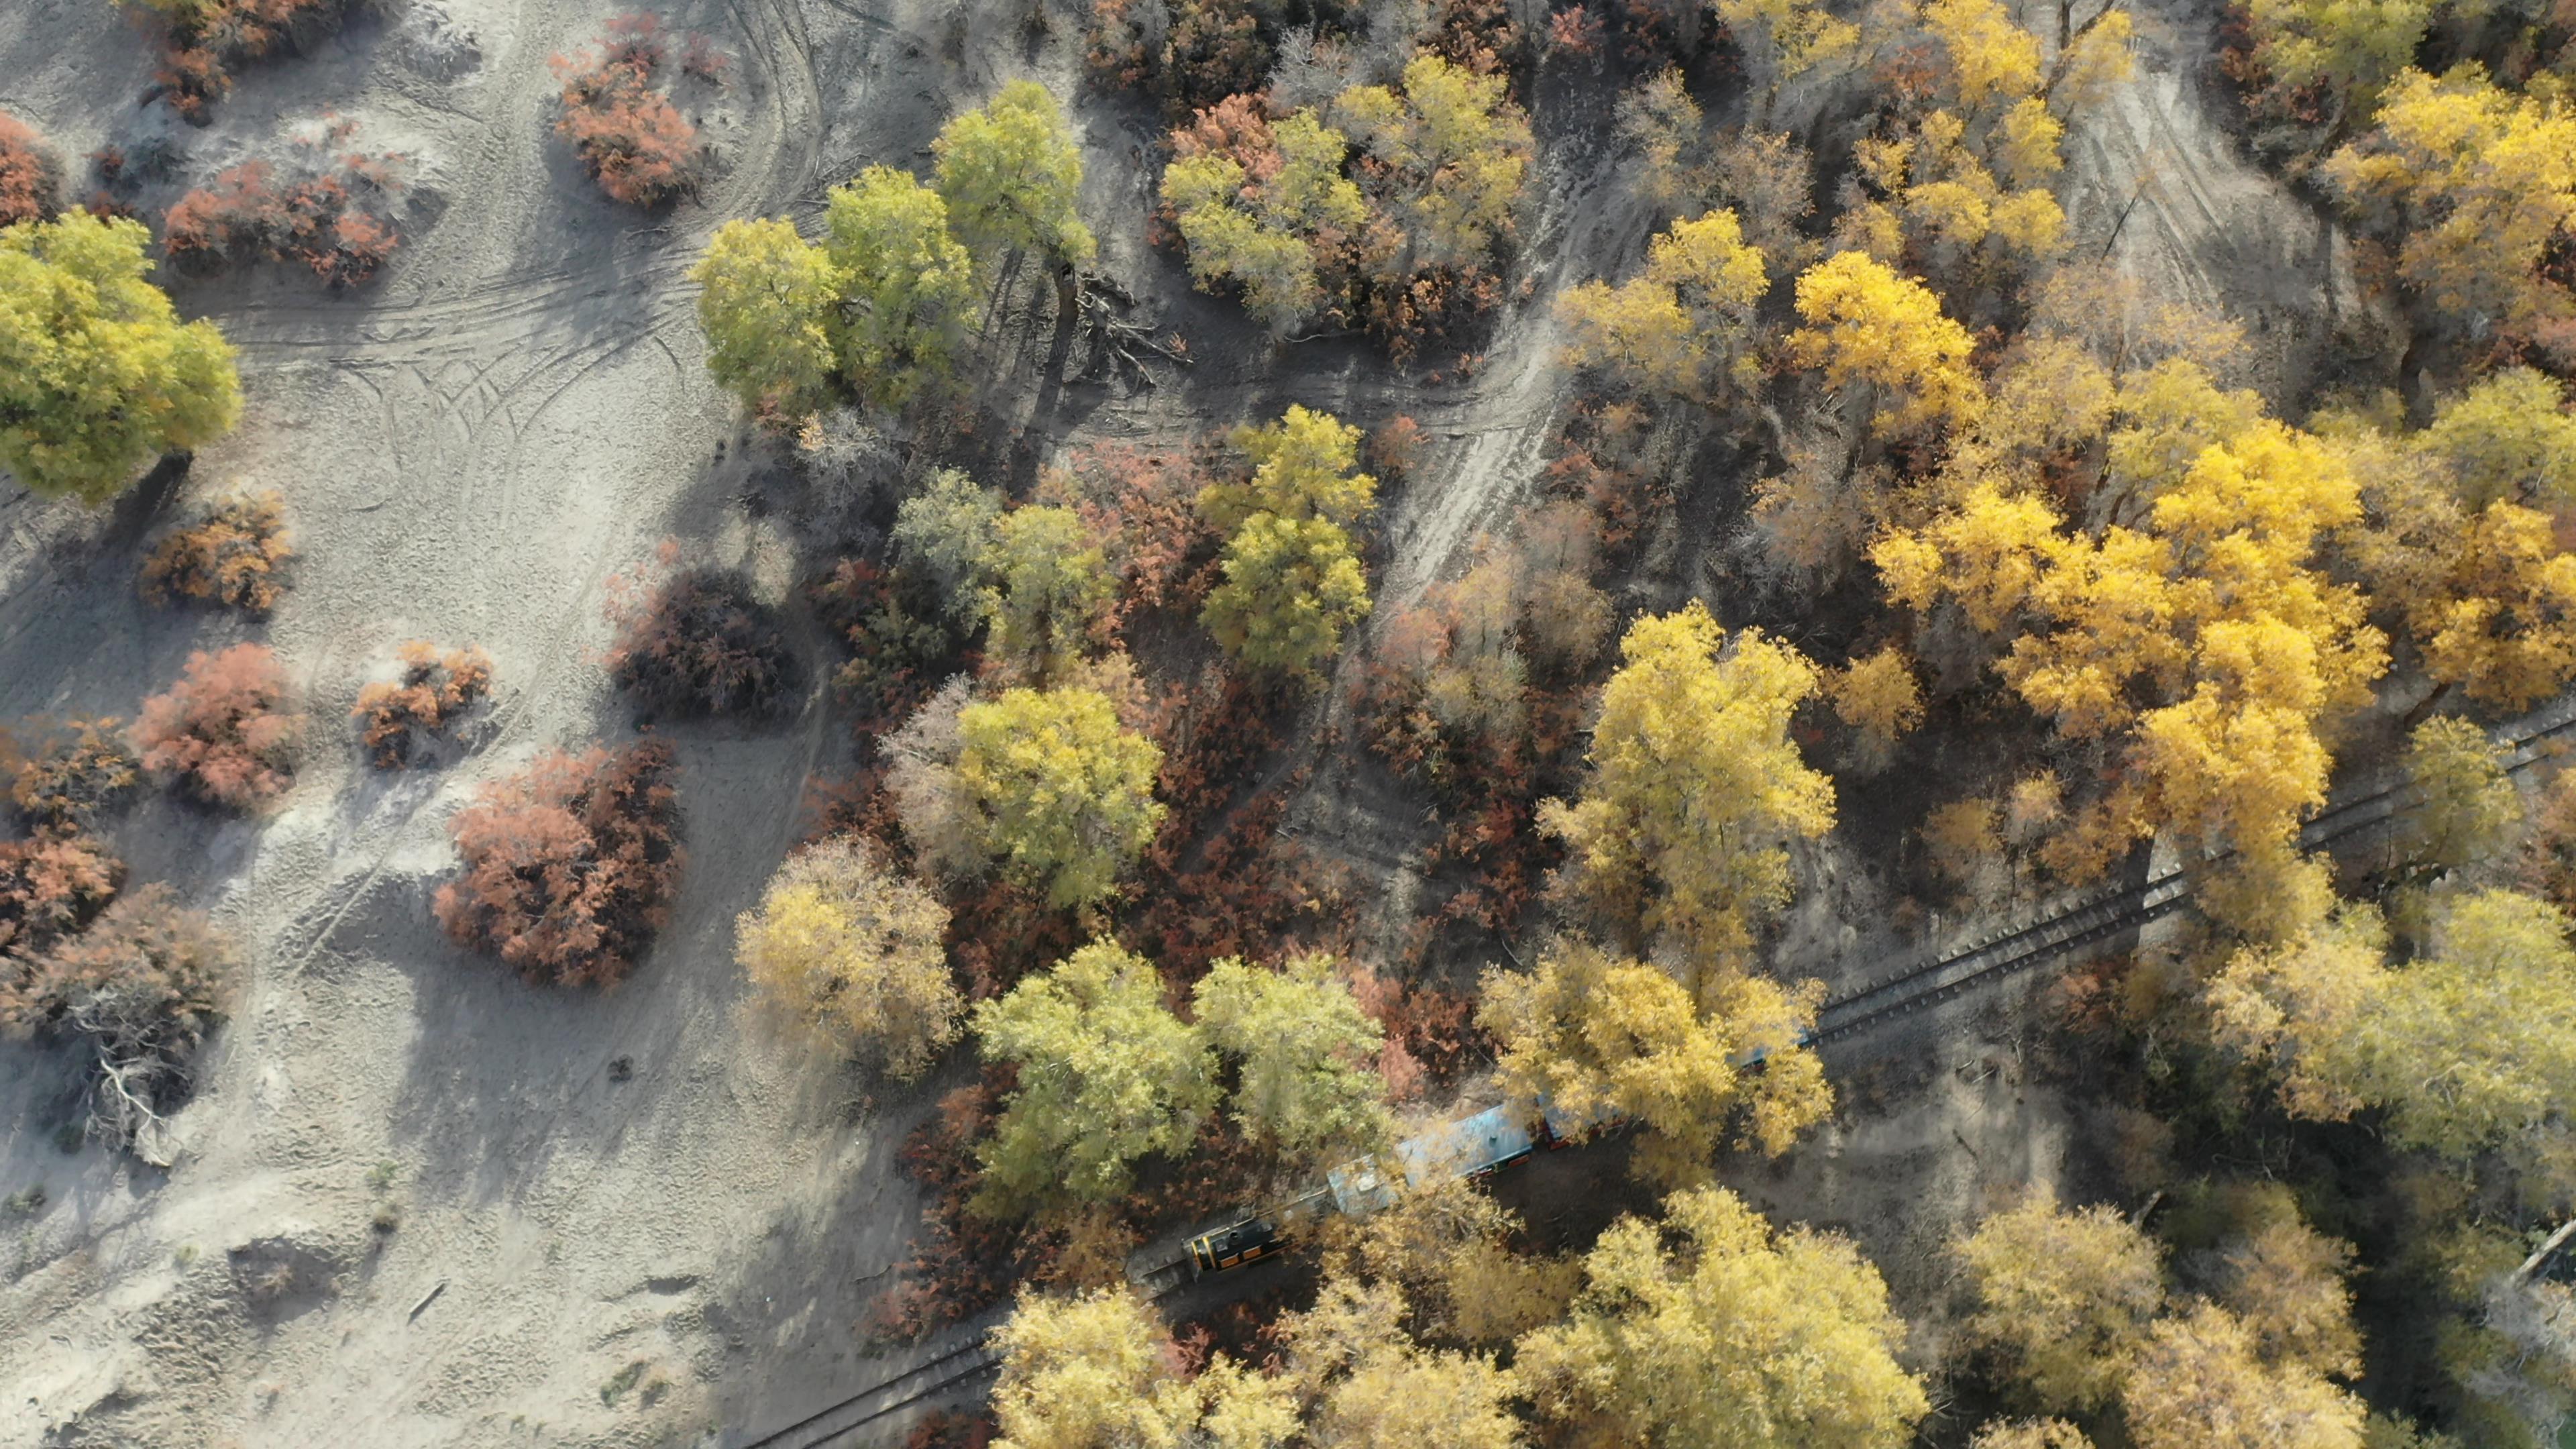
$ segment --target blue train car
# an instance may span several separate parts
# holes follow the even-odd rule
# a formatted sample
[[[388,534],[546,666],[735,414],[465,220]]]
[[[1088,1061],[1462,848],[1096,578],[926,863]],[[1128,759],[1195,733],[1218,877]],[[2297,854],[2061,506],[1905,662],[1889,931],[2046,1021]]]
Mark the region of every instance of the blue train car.
[[[1507,1104],[1431,1128],[1401,1143],[1383,1158],[1354,1160],[1331,1172],[1329,1182],[1335,1209],[1348,1216],[1360,1216],[1390,1208],[1402,1193],[1456,1178],[1476,1179],[1530,1155],[1539,1143]]]

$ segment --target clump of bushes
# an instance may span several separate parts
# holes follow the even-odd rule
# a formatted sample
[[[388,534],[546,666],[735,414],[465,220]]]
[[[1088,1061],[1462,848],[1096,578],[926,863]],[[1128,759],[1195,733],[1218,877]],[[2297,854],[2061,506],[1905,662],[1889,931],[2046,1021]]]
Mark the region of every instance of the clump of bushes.
[[[205,802],[237,809],[253,808],[283,793],[291,782],[291,748],[300,730],[301,718],[284,707],[285,678],[272,648],[246,642],[213,654],[192,652],[182,679],[167,692],[147,699],[132,734],[143,764]]]
[[[400,155],[337,151],[353,133],[354,123],[342,121],[298,140],[298,156],[282,168],[264,160],[251,160],[218,173],[208,185],[188,191],[164,216],[164,247],[173,264],[200,275],[263,261],[299,263],[334,287],[363,284],[387,261],[401,243],[390,209],[403,188]]]
[[[361,738],[378,769],[398,769],[410,764],[424,737],[443,737],[466,711],[489,693],[494,664],[487,653],[475,645],[444,652],[427,640],[410,640],[398,646],[399,674],[395,680],[371,682],[362,688],[352,717],[362,722]]]
[[[51,217],[59,204],[60,174],[58,165],[31,128],[6,113],[0,113],[0,228],[21,221],[39,221]]]
[[[164,604],[176,596],[265,616],[284,593],[283,567],[296,557],[279,494],[271,491],[221,501],[201,521],[167,535],[144,560],[140,588],[151,603]]]
[[[149,1163],[168,1165],[165,1115],[191,1088],[193,1058],[219,1016],[220,999],[230,973],[230,949],[200,913],[179,908],[168,887],[155,882],[113,902],[85,930],[61,936],[41,952],[8,956],[0,970],[0,1026],[86,1042],[94,1058],[88,1134],[134,1150]]]
[[[63,833],[84,830],[96,814],[125,798],[140,780],[140,763],[120,736],[118,719],[72,720],[35,750],[21,752],[12,741],[0,740],[0,765],[11,775],[10,798],[27,826],[38,833]]]
[[[691,569],[648,588],[635,579],[622,579],[613,587],[610,611],[620,630],[606,660],[615,681],[654,708],[680,713],[727,714],[760,711],[774,705],[793,681],[794,665],[777,611],[751,597],[747,581],[739,573]]]
[[[696,190],[708,155],[695,129],[655,83],[668,57],[654,16],[630,15],[611,19],[597,56],[557,57],[551,63],[562,84],[557,134],[570,144],[587,171],[614,200],[647,207]],[[694,38],[685,72],[711,80],[721,79],[725,63]]]
[[[128,4],[152,11],[166,20],[165,53],[156,81],[175,111],[193,123],[204,124],[212,104],[230,93],[233,67],[277,50],[309,42],[338,23],[346,8],[346,0],[125,0]]]
[[[608,983],[623,978],[665,921],[684,866],[668,744],[650,740],[615,750],[594,746],[580,754],[552,751],[518,774],[485,784],[449,826],[466,869],[435,896],[435,913],[445,931],[461,945],[497,956],[534,982],[564,984]]]

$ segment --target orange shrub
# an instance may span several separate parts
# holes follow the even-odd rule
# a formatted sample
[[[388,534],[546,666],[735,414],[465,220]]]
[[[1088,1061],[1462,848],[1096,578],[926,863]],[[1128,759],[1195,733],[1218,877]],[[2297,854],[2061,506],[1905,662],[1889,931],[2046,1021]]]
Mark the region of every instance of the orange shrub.
[[[60,176],[56,161],[43,149],[36,132],[6,113],[0,113],[0,225],[50,218],[58,205]]]
[[[200,650],[190,655],[183,678],[170,691],[147,699],[132,734],[144,766],[169,777],[203,801],[238,809],[256,806],[284,792],[291,782],[291,747],[300,729],[300,717],[282,708],[286,680],[271,648],[247,642],[210,655]]]
[[[655,84],[666,57],[654,16],[631,15],[611,19],[599,56],[557,57],[550,63],[563,85],[557,130],[608,195],[621,202],[649,206],[678,195],[692,193],[700,180],[706,156],[695,129]],[[721,69],[693,52],[690,65],[696,71]]]
[[[296,556],[284,522],[282,500],[274,491],[219,502],[201,521],[167,535],[149,554],[142,568],[141,589],[148,601],[158,605],[176,596],[233,608],[261,616],[273,609],[285,589],[280,570]]]
[[[378,769],[400,768],[410,763],[421,736],[441,736],[489,690],[493,668],[491,657],[475,645],[443,653],[427,640],[411,640],[398,646],[401,673],[396,680],[371,682],[362,688],[352,717],[364,722],[360,735]]]
[[[284,172],[264,159],[250,161],[222,171],[206,186],[191,190],[166,212],[163,225],[165,251],[175,264],[200,275],[263,261],[298,262],[333,286],[353,286],[368,280],[398,248],[401,238],[387,211],[401,189],[402,157],[395,154],[327,153],[350,136],[354,125],[343,120],[299,141],[302,153]]]
[[[77,835],[59,835],[23,841],[0,841],[0,956],[27,956],[43,950],[61,935],[82,929],[106,906],[122,882],[125,866],[96,838]]]
[[[649,740],[614,751],[596,745],[579,755],[550,751],[520,773],[483,785],[449,825],[466,869],[435,896],[435,914],[448,934],[461,945],[495,955],[534,982],[562,984],[608,983],[624,977],[666,919],[684,867],[672,777],[675,761],[667,743]]]
[[[72,720],[33,751],[21,751],[13,741],[0,737],[0,765],[11,777],[10,798],[29,827],[41,833],[63,833],[83,830],[96,813],[121,800],[140,781],[140,763],[118,735],[118,719]]]

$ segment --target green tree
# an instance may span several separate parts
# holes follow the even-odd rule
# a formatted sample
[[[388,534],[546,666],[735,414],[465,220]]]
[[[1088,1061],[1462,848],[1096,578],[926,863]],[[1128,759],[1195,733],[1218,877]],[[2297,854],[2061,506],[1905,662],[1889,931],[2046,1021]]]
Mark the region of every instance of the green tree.
[[[1566,1320],[1520,1339],[1514,1368],[1544,1415],[1607,1435],[1597,1440],[1678,1449],[1899,1449],[1929,1408],[1922,1386],[1895,1361],[1905,1335],[1877,1271],[1845,1239],[1800,1228],[1776,1236],[1764,1220],[1723,1188],[1698,1188],[1668,1196],[1660,1224],[1625,1216],[1604,1232],[1584,1261],[1586,1282]]]
[[[1503,76],[1482,76],[1430,54],[1420,54],[1405,66],[1400,93],[1380,86],[1354,86],[1334,101],[1334,118],[1382,168],[1379,182],[1401,234],[1401,259],[1383,274],[1402,277],[1428,270],[1465,268],[1485,261],[1499,239],[1511,234],[1513,214],[1535,150],[1527,118],[1508,98]]]
[[[1614,289],[1598,281],[1578,285],[1557,304],[1572,333],[1566,352],[1571,366],[1599,366],[1625,383],[1704,401],[1737,380],[1737,366],[1754,334],[1755,306],[1768,288],[1763,253],[1744,243],[1735,213],[1721,209],[1691,221],[1682,221],[1654,239],[1645,272]]]
[[[904,562],[930,577],[952,615],[971,616],[983,609],[986,561],[993,557],[1005,502],[1000,490],[980,485],[960,469],[939,469],[922,490],[899,503],[891,538]]]
[[[994,700],[967,704],[959,714],[960,751],[955,769],[986,853],[1000,859],[1006,873],[1063,907],[1093,902],[1114,890],[1117,877],[1149,844],[1165,810],[1152,796],[1162,752],[1151,740],[1122,728],[1109,699],[1093,690],[1013,688]]]
[[[1133,1163],[1147,1154],[1185,1151],[1218,1101],[1213,1061],[1199,1034],[1164,1007],[1161,980],[1150,964],[1104,938],[1080,948],[1050,970],[1024,979],[1006,995],[975,1007],[973,1023],[984,1059],[1015,1064],[1018,1084],[977,1155],[985,1176],[979,1201],[996,1215],[1027,1207],[1114,1200],[1130,1189]]]
[[[167,296],[146,279],[152,265],[144,255],[150,233],[138,222],[71,212],[52,222],[23,222],[0,230],[0,462],[34,492],[99,504],[121,492],[160,453],[198,448],[229,432],[239,414],[240,398],[232,351],[212,321],[179,322]]]
[[[2386,933],[2375,911],[2356,906],[2280,948],[2239,952],[2210,984],[2209,996],[2216,1039],[2243,1055],[2270,1061],[2285,1104],[2294,1115],[2337,1121],[2364,1107],[2381,1108],[2391,1142],[2465,1160],[2493,1146],[2530,1147],[2541,1125],[2576,1108],[2576,951],[2567,944],[2568,917],[2542,900],[2492,889],[2453,902],[2436,926],[2437,953],[2394,971],[2385,963]]]
[[[874,165],[827,197],[825,257],[842,279],[835,343],[844,376],[873,405],[895,409],[950,377],[976,295],[974,267],[969,253],[951,236],[947,203],[906,171]]]
[[[1344,631],[1367,616],[1372,604],[1366,580],[1347,531],[1323,518],[1293,519],[1263,512],[1250,517],[1227,542],[1220,561],[1224,579],[1207,597],[1200,618],[1223,648],[1254,669],[1306,676],[1338,650]]]
[[[1252,967],[1233,957],[1218,961],[1194,988],[1193,1009],[1206,1039],[1240,1067],[1232,1111],[1250,1136],[1304,1157],[1332,1151],[1372,1152],[1392,1138],[1392,1120],[1384,1104],[1385,1083],[1367,1063],[1384,1039],[1380,1026],[1363,1011],[1327,955],[1293,957],[1275,970]]]
[[[2505,772],[2500,752],[2479,726],[2458,717],[2438,717],[2421,723],[2411,734],[2403,763],[2417,798],[2401,824],[2409,853],[2417,861],[2443,869],[2459,868],[2506,849],[2523,818],[2520,795]]]
[[[2066,1212],[2044,1191],[2008,1211],[1990,1216],[1955,1247],[1977,1303],[1965,1326],[1969,1337],[1996,1355],[2042,1409],[2094,1409],[2112,1400],[2164,1298],[2162,1270],[2156,1245],[2117,1212],[2103,1205]]]
[[[1569,844],[1565,881],[1569,893],[1626,934],[1665,934],[1702,967],[1736,962],[1750,949],[1756,925],[1791,895],[1787,840],[1822,836],[1834,822],[1831,780],[1806,766],[1786,733],[1792,714],[1818,688],[1817,670],[1796,651],[1748,630],[1729,643],[1703,605],[1695,601],[1677,613],[1638,620],[1621,642],[1623,663],[1605,687],[1588,757],[1591,778],[1577,803],[1544,802],[1540,823]]]
[[[985,613],[991,624],[990,648],[995,656],[1029,667],[1037,678],[1051,678],[1080,657],[1101,614],[1116,592],[1102,552],[1075,510],[1057,506],[1027,506],[1001,516],[981,572],[994,582],[985,591]]]
[[[2557,381],[2533,369],[2520,367],[2501,370],[2438,405],[2433,421],[2410,441],[2412,454],[2438,465],[2460,501],[2474,509],[2501,501],[2558,511],[2576,505],[2576,411],[2570,411],[2564,389]]]
[[[701,288],[696,311],[708,345],[707,368],[717,381],[751,409],[791,417],[809,415],[831,405],[838,361],[833,341],[834,323],[844,281],[820,249],[804,242],[786,219],[737,219],[720,226],[690,277]]]
[[[1278,422],[1235,430],[1228,442],[1254,466],[1248,479],[1228,478],[1203,488],[1196,501],[1201,516],[1219,533],[1231,533],[1252,515],[1265,512],[1297,521],[1317,517],[1347,527],[1365,517],[1374,508],[1376,479],[1356,470],[1362,431],[1330,415],[1291,404]]]
[[[1347,138],[1304,109],[1271,124],[1253,111],[1238,115],[1217,109],[1247,133],[1240,144],[1262,170],[1256,175],[1241,155],[1209,145],[1190,128],[1174,132],[1175,156],[1161,179],[1160,195],[1182,237],[1191,271],[1203,291],[1228,280],[1240,287],[1246,307],[1274,331],[1283,334],[1316,310],[1326,299],[1318,253],[1329,257],[1359,234],[1368,220],[1368,207],[1357,187],[1340,173],[1350,150]]]
[[[2323,81],[2352,114],[2369,114],[2382,87],[2411,63],[2436,7],[2432,0],[2251,0],[2246,13],[2255,44],[2254,59],[2283,91],[2296,91]]]
[[[796,854],[772,877],[758,910],[741,913],[736,922],[736,958],[747,974],[793,1021],[835,1045],[858,1041],[879,1051],[889,1075],[905,1082],[918,1077],[956,1036],[963,1005],[948,968],[944,940],[950,913],[916,881],[886,871],[869,845],[852,838],[835,836]]]
[[[1037,81],[1010,82],[983,108],[952,117],[935,141],[936,185],[956,234],[971,251],[988,255],[1014,249],[1037,250],[1065,269],[1089,262],[1096,251],[1095,239],[1079,218],[1078,203],[1083,164],[1066,120],[1054,97]]]

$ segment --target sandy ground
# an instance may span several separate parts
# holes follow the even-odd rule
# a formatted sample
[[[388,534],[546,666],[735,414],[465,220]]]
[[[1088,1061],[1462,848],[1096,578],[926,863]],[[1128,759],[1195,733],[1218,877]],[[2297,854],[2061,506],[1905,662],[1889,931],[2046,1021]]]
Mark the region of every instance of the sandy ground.
[[[604,582],[665,538],[785,588],[792,542],[739,506],[746,473],[734,410],[704,379],[683,271],[722,217],[811,209],[860,164],[914,163],[944,116],[1019,74],[1075,89],[1062,9],[1053,39],[1022,41],[1019,5],[934,6],[911,0],[728,0],[665,11],[742,59],[732,92],[703,116],[725,167],[701,204],[647,217],[601,200],[551,139],[548,58],[596,35],[606,0],[413,0],[300,58],[252,68],[205,131],[137,112],[149,47],[99,0],[16,0],[0,9],[0,104],[38,124],[66,157],[163,135],[198,177],[327,110],[360,120],[364,144],[415,158],[411,241],[385,277],[353,297],[283,274],[179,287],[182,307],[219,318],[242,348],[248,408],[240,433],[200,459],[184,497],[243,482],[284,492],[305,552],[289,602],[262,628],[143,607],[131,584],[142,541],[172,507],[101,514],[0,498],[0,716],[129,713],[197,647],[257,635],[279,648],[314,717],[296,788],[272,815],[245,822],[147,801],[116,832],[138,879],[167,879],[215,910],[248,968],[167,1173],[54,1140],[71,1111],[69,1062],[33,1047],[0,1044],[0,1194],[42,1184],[50,1203],[0,1240],[0,1442],[171,1446],[654,1445],[771,1426],[869,1376],[850,1325],[902,1255],[915,1209],[891,1153],[928,1092],[895,1099],[781,1049],[742,1008],[728,930],[797,833],[801,784],[844,757],[821,691],[771,727],[674,727],[693,862],[675,923],[632,979],[608,993],[543,993],[440,942],[426,901],[451,864],[443,821],[467,789],[545,749],[629,730],[599,668]],[[1201,365],[1156,393],[1059,388],[1006,336],[993,352],[1015,475],[1068,438],[1161,436],[1309,402],[1365,419],[1408,410],[1434,434],[1426,465],[1386,512],[1382,602],[1407,602],[1529,497],[1567,385],[1553,364],[1553,291],[1636,256],[1647,226],[1596,141],[1550,144],[1526,238],[1531,289],[1469,380],[1403,385],[1358,347],[1312,343],[1277,359],[1144,243],[1149,127],[1133,112],[1086,100],[1087,202],[1111,270],[1190,340]],[[2149,49],[2139,86],[2073,139],[2075,223],[2133,268],[2315,339],[2333,238],[2211,131],[2183,61]],[[2059,1173],[2072,1110],[1978,1065],[1993,1049],[1969,1033],[1889,1043],[1916,1085],[1765,1180],[1772,1207],[1884,1237],[1938,1230],[2003,1186]],[[359,685],[408,637],[480,643],[499,660],[500,699],[488,741],[452,769],[382,777],[362,767],[342,722]],[[1866,975],[1892,950],[1883,889],[1826,849],[1782,953],[1798,973]],[[1295,818],[1402,902],[1403,808],[1326,771]],[[249,1284],[282,1262],[295,1286],[269,1297]],[[2110,230],[2143,175],[2148,203]]]

